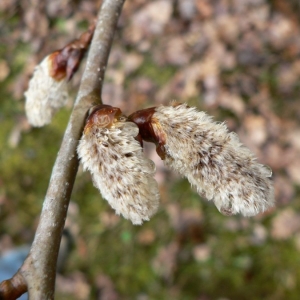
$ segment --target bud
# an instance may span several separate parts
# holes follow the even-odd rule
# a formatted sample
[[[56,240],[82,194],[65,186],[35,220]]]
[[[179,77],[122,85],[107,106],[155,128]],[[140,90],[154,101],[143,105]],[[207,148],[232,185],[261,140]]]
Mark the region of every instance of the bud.
[[[102,195],[109,203],[119,216],[121,213],[126,219],[130,219],[133,224],[141,224],[152,216],[157,211],[159,203],[159,193],[157,183],[153,177],[155,173],[155,167],[154,163],[143,155],[142,148],[139,142],[135,139],[138,135],[139,129],[134,123],[128,122],[119,109],[108,105],[98,105],[89,116],[85,126],[83,135],[78,147],[77,151],[85,170],[89,170],[92,176],[94,185],[99,189]]]
[[[66,104],[68,98],[67,81],[71,79],[74,74],[77,70],[88,47],[94,32],[95,27],[94,25],[89,28],[87,32],[83,33],[80,38],[73,41],[60,50],[56,51],[49,55],[36,67],[32,78],[29,83],[29,88],[25,93],[26,101],[25,108],[27,117],[30,124],[36,127],[40,127],[50,123],[55,112]]]
[[[141,137],[147,141],[154,142],[157,146],[157,152],[164,161],[165,165],[185,176],[196,189],[200,195],[214,202],[219,211],[225,215],[231,215],[239,213],[245,216],[252,216],[265,211],[274,205],[274,195],[272,183],[270,179],[272,172],[267,168],[257,162],[250,150],[241,144],[235,133],[229,133],[224,123],[213,122],[212,118],[206,114],[184,104],[170,106],[162,106],[139,111],[128,117],[139,126]]]

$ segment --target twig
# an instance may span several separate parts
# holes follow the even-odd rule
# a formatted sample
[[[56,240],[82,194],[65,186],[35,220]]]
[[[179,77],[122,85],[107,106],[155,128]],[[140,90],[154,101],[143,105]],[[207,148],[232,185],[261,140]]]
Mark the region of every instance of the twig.
[[[54,166],[46,196],[44,202],[39,224],[35,236],[30,252],[24,263],[16,275],[20,279],[19,273],[24,279],[18,284],[23,287],[25,280],[28,292],[31,300],[42,299],[54,299],[56,265],[60,242],[68,207],[69,202],[78,167],[78,160],[76,152],[77,145],[81,136],[87,112],[92,105],[102,103],[101,96],[102,85],[108,58],[110,51],[116,26],[123,4],[126,0],[104,0],[99,15],[94,35],[89,52],[86,66],[72,113]],[[13,299],[25,292],[24,288],[20,290],[19,294],[5,294],[5,290],[1,289],[2,285],[0,285],[0,299]],[[4,282],[12,283],[12,279]]]

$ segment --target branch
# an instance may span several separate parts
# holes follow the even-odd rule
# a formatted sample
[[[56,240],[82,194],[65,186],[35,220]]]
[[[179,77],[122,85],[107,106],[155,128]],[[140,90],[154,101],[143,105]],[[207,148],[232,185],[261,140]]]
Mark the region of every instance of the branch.
[[[70,198],[78,167],[78,161],[76,150],[79,140],[81,136],[87,113],[90,107],[95,104],[101,104],[101,93],[103,80],[116,26],[123,4],[126,0],[104,0],[99,15],[95,31],[88,55],[87,62],[73,110],[54,166],[46,196],[44,202],[39,224],[35,236],[30,252],[23,265],[13,278],[17,277],[19,280],[19,286],[22,287],[26,283],[30,299],[54,299],[56,265],[60,242]],[[25,292],[24,288],[20,288],[16,296],[17,287],[12,293],[7,292],[6,286],[14,287],[14,281],[11,279],[0,284],[0,299],[13,299]],[[20,281],[21,273],[23,280]]]

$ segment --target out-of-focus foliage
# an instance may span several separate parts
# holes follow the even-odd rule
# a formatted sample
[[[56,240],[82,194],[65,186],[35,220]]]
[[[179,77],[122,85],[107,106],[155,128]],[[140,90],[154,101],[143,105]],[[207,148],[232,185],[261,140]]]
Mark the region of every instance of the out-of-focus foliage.
[[[300,44],[299,3],[295,0],[182,0],[178,1],[162,0],[128,0],[123,9],[110,58],[103,93],[104,101],[129,113],[141,108],[175,100],[187,102],[226,122],[229,128],[237,132],[244,143],[258,156],[260,161],[273,169],[277,207],[273,211],[254,218],[224,217],[209,203],[204,201],[190,188],[189,184],[164,168],[152,147],[146,151],[157,164],[157,177],[162,195],[159,213],[141,227],[134,227],[130,222],[116,216],[92,185],[89,174],[79,171],[72,198],[67,226],[72,238],[72,246],[63,269],[57,279],[57,299],[273,299],[298,299],[300,291],[300,191],[300,129],[299,125],[300,113],[299,97],[300,83]],[[0,253],[32,241],[51,171],[70,112],[72,103],[56,115],[51,125],[38,129],[31,128],[25,119],[23,95],[35,65],[47,55],[80,35],[95,16],[101,1],[65,1],[2,0],[0,4],[0,191]],[[71,92],[74,99],[80,80],[83,67],[71,82]]]

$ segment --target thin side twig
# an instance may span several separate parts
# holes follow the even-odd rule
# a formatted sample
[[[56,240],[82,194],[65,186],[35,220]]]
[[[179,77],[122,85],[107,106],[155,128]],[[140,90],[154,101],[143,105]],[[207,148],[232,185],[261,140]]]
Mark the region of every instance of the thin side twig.
[[[88,55],[87,62],[73,110],[55,163],[53,169],[46,196],[44,201],[39,224],[35,236],[30,252],[23,265],[15,276],[20,280],[19,285],[22,287],[27,285],[30,300],[43,299],[54,299],[56,265],[61,237],[64,226],[70,198],[78,167],[78,160],[76,152],[77,145],[81,136],[87,113],[90,107],[95,104],[101,104],[101,93],[103,80],[116,26],[123,4],[126,0],[104,0],[99,15],[95,31]],[[0,286],[0,299],[14,299],[25,292],[24,288],[19,289],[18,295],[15,293],[7,294],[6,290],[2,289],[4,283],[6,284],[13,283],[12,279],[3,282]],[[23,281],[19,279],[22,274]]]

